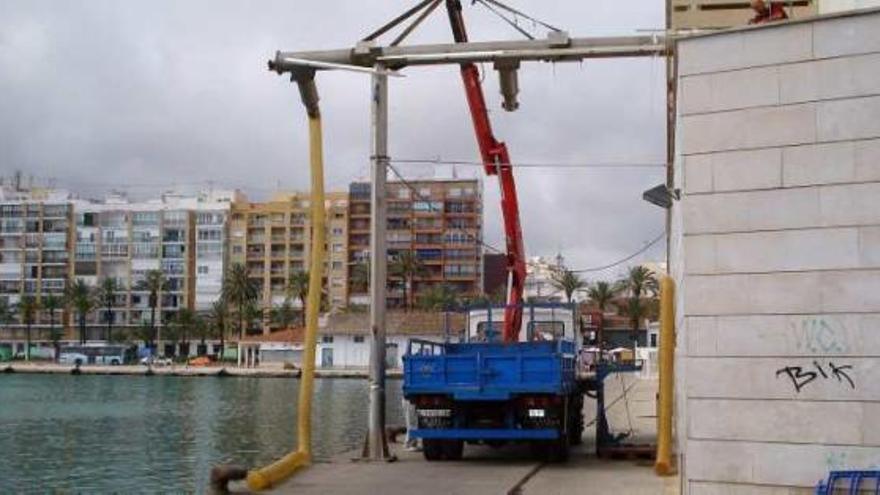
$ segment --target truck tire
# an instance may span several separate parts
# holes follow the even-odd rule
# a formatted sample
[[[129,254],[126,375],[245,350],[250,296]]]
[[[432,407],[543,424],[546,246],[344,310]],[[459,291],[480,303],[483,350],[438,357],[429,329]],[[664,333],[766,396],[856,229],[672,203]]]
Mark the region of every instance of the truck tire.
[[[428,461],[434,461],[443,460],[444,456],[444,447],[441,440],[431,439],[423,439],[423,452],[424,458]]]
[[[579,395],[574,398],[570,404],[569,417],[569,445],[580,445],[583,441],[584,424],[583,405],[583,395]]]
[[[563,432],[560,432],[560,436],[557,440],[551,441],[549,446],[547,460],[552,463],[564,463],[568,461],[570,452],[569,435]]]
[[[463,456],[463,452],[464,442],[460,440],[447,440],[443,442],[442,448],[443,452],[443,457],[447,460],[452,460],[454,461],[461,460]]]

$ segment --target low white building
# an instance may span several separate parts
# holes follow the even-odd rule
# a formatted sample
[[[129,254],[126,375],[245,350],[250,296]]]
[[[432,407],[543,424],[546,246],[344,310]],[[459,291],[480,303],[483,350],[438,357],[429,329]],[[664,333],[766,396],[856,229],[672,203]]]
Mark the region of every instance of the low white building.
[[[369,313],[342,313],[329,316],[321,327],[319,333],[316,352],[316,365],[321,368],[365,368],[369,366],[370,346]],[[422,339],[441,342],[448,339],[456,340],[464,329],[465,319],[463,314],[435,312],[388,312],[386,324],[386,363],[389,368],[402,368],[402,358],[411,339]]]

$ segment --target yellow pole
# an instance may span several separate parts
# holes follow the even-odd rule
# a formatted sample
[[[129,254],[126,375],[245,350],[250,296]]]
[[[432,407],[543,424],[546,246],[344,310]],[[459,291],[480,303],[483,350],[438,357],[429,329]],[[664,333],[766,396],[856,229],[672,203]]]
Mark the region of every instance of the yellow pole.
[[[247,477],[248,487],[253,490],[264,490],[287,478],[300,468],[309,465],[311,461],[311,408],[313,389],[317,332],[325,251],[325,205],[321,119],[316,111],[309,114],[311,187],[311,216],[312,238],[309,274],[309,287],[306,308],[306,324],[298,407],[298,449],[272,464],[263,468],[250,471]]]
[[[674,389],[674,351],[675,347],[674,310],[674,281],[666,275],[661,281],[660,306],[659,378],[657,451],[655,466],[655,471],[657,475],[663,476],[675,474],[675,470],[672,464],[672,436]]]

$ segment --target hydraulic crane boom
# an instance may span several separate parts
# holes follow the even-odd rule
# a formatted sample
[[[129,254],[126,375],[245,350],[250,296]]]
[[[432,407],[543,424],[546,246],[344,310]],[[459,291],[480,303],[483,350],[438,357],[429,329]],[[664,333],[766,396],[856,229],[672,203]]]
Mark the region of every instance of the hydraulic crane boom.
[[[487,175],[497,175],[499,179],[507,252],[508,290],[503,331],[504,342],[514,342],[518,341],[522,318],[522,303],[526,272],[524,248],[515,182],[506,145],[495,138],[489,118],[477,67],[471,62],[460,65],[460,70],[484,168]],[[455,43],[468,43],[460,0],[445,0]]]

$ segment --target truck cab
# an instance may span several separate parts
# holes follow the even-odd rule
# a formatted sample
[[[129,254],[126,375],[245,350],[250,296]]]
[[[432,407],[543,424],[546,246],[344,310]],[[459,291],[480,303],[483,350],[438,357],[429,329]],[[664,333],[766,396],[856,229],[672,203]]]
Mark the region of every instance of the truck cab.
[[[425,457],[429,460],[461,459],[465,443],[498,446],[508,443],[528,443],[536,454],[548,460],[561,461],[567,458],[569,445],[580,441],[583,428],[583,391],[576,372],[576,358],[581,340],[575,308],[557,305],[526,305],[523,314],[523,325],[518,342],[502,342],[503,308],[477,308],[468,312],[467,323],[456,342],[433,342],[415,339],[410,341],[404,359],[404,395],[416,408],[418,427],[410,434],[423,440]]]
[[[519,336],[519,342],[570,340],[579,348],[582,342],[576,309],[573,305],[555,304],[526,304],[523,311],[522,326]],[[504,317],[504,306],[470,309],[467,314],[467,342],[495,342],[501,340]]]

